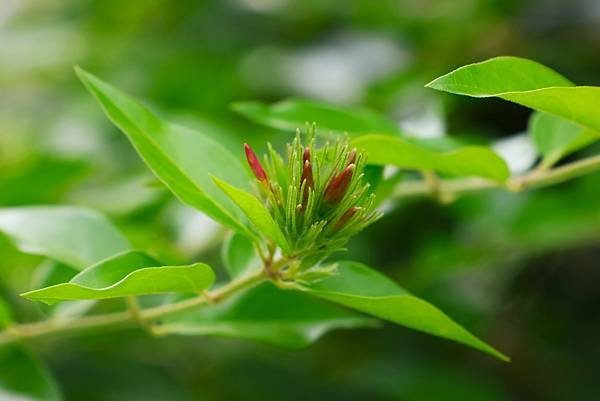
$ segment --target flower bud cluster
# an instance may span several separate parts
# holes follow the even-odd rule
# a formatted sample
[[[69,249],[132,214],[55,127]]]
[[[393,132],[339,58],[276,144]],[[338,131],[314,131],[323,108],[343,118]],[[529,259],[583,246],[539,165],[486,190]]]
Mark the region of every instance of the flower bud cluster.
[[[381,214],[373,210],[374,196],[370,191],[370,184],[365,181],[363,172],[367,155],[350,147],[346,137],[329,140],[322,146],[318,147],[313,126],[308,128],[303,142],[299,131],[294,140],[287,145],[286,158],[282,157],[270,144],[262,164],[250,147],[245,144],[245,149],[248,163],[258,183],[258,189],[272,216],[288,240],[291,250],[290,256],[306,258],[309,264],[316,264],[332,253],[342,248],[349,238],[379,218]]]

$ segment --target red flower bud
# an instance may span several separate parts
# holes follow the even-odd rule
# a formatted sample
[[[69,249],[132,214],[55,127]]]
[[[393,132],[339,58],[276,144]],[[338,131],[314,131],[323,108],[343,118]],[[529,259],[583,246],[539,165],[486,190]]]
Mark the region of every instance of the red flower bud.
[[[356,213],[360,208],[358,207],[351,207],[342,215],[335,225],[335,228],[338,229],[342,228]]]
[[[267,176],[261,164],[253,151],[248,144],[244,143],[244,148],[247,160],[249,165],[253,172],[255,176],[259,181],[263,182],[267,181]]]
[[[356,148],[353,148],[349,154],[347,165],[354,164],[355,164],[357,156],[357,152]]]
[[[310,160],[310,148],[306,147],[303,154],[303,169],[301,179],[301,184],[305,182],[303,194],[302,205],[305,206],[308,200],[309,191],[314,188],[314,181],[312,171],[312,166]]]
[[[304,211],[304,207],[307,205],[310,190],[314,188],[314,183],[310,161],[307,160],[304,164],[302,174],[301,180],[301,184],[305,182],[302,197],[302,207],[300,211]]]
[[[327,187],[324,194],[324,200],[326,204],[333,205],[339,203],[343,198],[349,186],[355,168],[355,164],[349,164],[342,172],[332,178]]]
[[[305,147],[305,149],[303,153],[303,164],[305,164],[308,160],[310,163],[311,158],[310,149],[309,147]]]

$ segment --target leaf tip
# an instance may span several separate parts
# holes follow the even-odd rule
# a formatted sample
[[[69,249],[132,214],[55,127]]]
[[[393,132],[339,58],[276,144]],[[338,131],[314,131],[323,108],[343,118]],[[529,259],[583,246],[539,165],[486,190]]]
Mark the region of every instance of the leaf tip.
[[[425,88],[428,88],[437,90],[441,90],[442,84],[442,82],[441,82],[446,75],[444,75],[436,78],[424,85]]]

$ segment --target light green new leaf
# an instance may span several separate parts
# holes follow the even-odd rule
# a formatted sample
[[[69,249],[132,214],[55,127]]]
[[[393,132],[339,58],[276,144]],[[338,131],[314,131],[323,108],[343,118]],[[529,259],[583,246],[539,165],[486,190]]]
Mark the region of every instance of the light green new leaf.
[[[476,176],[488,178],[498,181],[504,181],[509,175],[509,170],[504,160],[489,148],[480,146],[470,146],[447,152],[437,152],[409,142],[401,138],[383,135],[365,135],[352,140],[353,145],[365,151],[368,155],[368,163],[383,165],[388,164],[403,168],[426,170],[431,170],[461,176]]]
[[[281,290],[268,283],[264,283],[220,304],[175,315],[165,318],[160,329],[162,333],[168,333],[186,335],[207,335],[224,336],[258,341],[288,348],[300,348],[308,346],[326,333],[334,329],[362,327],[370,327],[376,325],[375,321],[296,292]]]
[[[225,268],[230,277],[233,278],[240,276],[259,266],[261,262],[256,252],[253,242],[247,237],[237,233],[234,233],[224,241],[221,251],[221,257]]]
[[[0,209],[0,231],[9,237],[18,249],[26,253],[45,256],[56,260],[79,269],[86,267],[110,256],[128,249],[130,246],[127,240],[108,220],[98,213],[84,208],[60,206],[36,206],[34,207],[24,207]]]
[[[536,147],[543,157],[542,165],[546,167],[550,167],[564,157],[600,139],[600,135],[590,129],[582,127],[564,119],[546,113],[536,112],[531,117],[529,123],[528,132]]]
[[[20,347],[14,346],[10,346],[0,348],[0,400],[7,401],[60,401],[62,398],[54,381],[44,366],[32,355]]]
[[[109,119],[125,133],[142,158],[159,179],[183,202],[205,213],[217,221],[239,232],[247,232],[243,219],[238,210],[214,185],[210,179],[211,174],[243,187],[248,185],[246,171],[238,161],[226,148],[199,132],[160,120],[156,115],[127,95],[91,74],[77,67],[76,72],[89,91],[95,96]]]
[[[364,265],[354,262],[339,262],[337,275],[304,288],[307,293],[318,297],[410,328],[455,341],[469,346],[497,357],[508,361],[507,357],[477,338],[433,305],[411,294],[386,277],[374,270]]]
[[[475,97],[498,97],[540,111],[559,116],[600,133],[600,115],[597,111],[600,104],[600,87],[576,86],[561,75],[549,68],[530,60],[513,57],[497,57],[482,62],[464,66],[438,78],[426,85],[438,90]]]
[[[289,245],[285,237],[277,224],[273,219],[267,209],[260,200],[253,195],[243,190],[239,189],[216,177],[212,177],[214,181],[219,188],[233,200],[262,235],[278,244],[284,252],[289,251]]]
[[[61,301],[70,300],[81,300],[102,299],[118,297],[168,293],[198,293],[210,287],[214,281],[215,276],[211,268],[207,265],[202,263],[180,266],[162,266],[159,262],[140,252],[130,251],[109,258],[84,270],[68,282],[28,292],[21,295],[27,298],[51,304]]]
[[[385,133],[398,133],[398,128],[394,122],[383,117],[376,113],[369,110],[356,108],[345,108],[322,103],[296,99],[289,99],[269,105],[259,102],[240,102],[232,104],[232,109],[255,122],[269,127],[293,132],[298,128],[302,129],[306,123],[316,123],[319,130],[323,132],[358,134],[370,132]]]

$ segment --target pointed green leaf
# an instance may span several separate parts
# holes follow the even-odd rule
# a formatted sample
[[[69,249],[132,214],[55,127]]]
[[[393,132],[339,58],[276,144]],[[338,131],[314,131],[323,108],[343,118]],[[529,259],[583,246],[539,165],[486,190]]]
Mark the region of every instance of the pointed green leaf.
[[[600,135],[590,129],[582,127],[564,119],[546,113],[536,112],[531,117],[529,123],[528,132],[536,147],[543,157],[542,165],[546,167],[550,167],[564,157],[600,139]]]
[[[73,277],[79,273],[79,270],[51,259],[47,259],[37,266],[32,276],[31,284],[30,288],[42,288],[64,283],[70,281]],[[72,319],[86,314],[97,302],[86,300],[84,301],[75,301],[65,302],[54,305],[46,305],[41,309],[47,311],[48,314],[57,319]]]
[[[160,332],[184,335],[210,335],[232,337],[258,341],[288,348],[300,348],[308,346],[326,333],[335,329],[375,326],[376,321],[363,317],[351,312],[311,298],[300,293],[281,290],[268,283],[264,283],[237,296],[221,304],[182,313],[165,318]]]
[[[597,111],[600,104],[600,87],[577,86],[556,72],[536,62],[525,59],[513,57],[497,57],[482,62],[464,66],[434,80],[427,86],[438,90],[475,97],[498,97],[540,111],[559,116],[600,133],[600,115]]]
[[[247,186],[246,171],[238,161],[226,148],[199,132],[160,120],[156,115],[127,95],[91,74],[77,67],[76,73],[89,91],[95,96],[109,119],[124,132],[147,165],[164,184],[183,202],[205,213],[217,221],[239,232],[247,232],[242,216],[232,203],[214,185],[210,179],[210,173],[242,187]]]
[[[260,200],[253,195],[243,190],[239,189],[216,177],[212,177],[217,186],[233,200],[262,235],[278,244],[284,252],[289,251],[289,246],[285,237],[277,224],[273,219],[267,209]]]
[[[221,254],[223,263],[230,277],[233,278],[240,276],[259,266],[261,262],[256,252],[253,242],[247,237],[237,233],[235,233],[228,237],[223,244]]]
[[[162,266],[159,262],[140,252],[129,251],[109,258],[84,270],[68,282],[21,294],[27,298],[51,304],[61,301],[70,300],[79,300],[102,299],[118,297],[168,293],[198,293],[210,287],[214,281],[214,273],[208,265],[202,263],[180,266]]]
[[[353,139],[352,144],[368,153],[368,163],[383,165],[388,164],[403,168],[426,170],[431,170],[461,176],[477,176],[492,179],[498,181],[504,181],[509,175],[509,170],[504,160],[489,148],[480,146],[471,146],[445,152],[437,152],[409,142],[401,138],[382,135],[367,135]]]
[[[103,216],[91,210],[76,207],[54,206],[37,206],[33,207],[24,207],[0,209],[0,231],[9,237],[18,249],[25,253],[46,256],[71,266],[81,269],[117,253],[127,250],[130,246],[126,238]]]
[[[323,132],[358,134],[370,132],[385,133],[398,133],[398,127],[393,121],[389,120],[370,110],[335,106],[324,103],[295,99],[290,99],[269,105],[259,102],[240,102],[232,104],[232,109],[247,118],[257,123],[274,128],[293,132],[298,128],[302,129],[306,123],[316,123],[319,130]]]
[[[308,293],[318,297],[410,328],[455,341],[469,346],[507,361],[507,357],[477,338],[433,305],[411,294],[386,277],[374,270],[364,265],[354,262],[340,262],[338,266],[338,274],[303,289]]]
[[[62,398],[54,381],[44,366],[32,355],[20,347],[12,346],[0,348],[0,400],[7,401],[60,401]]]

